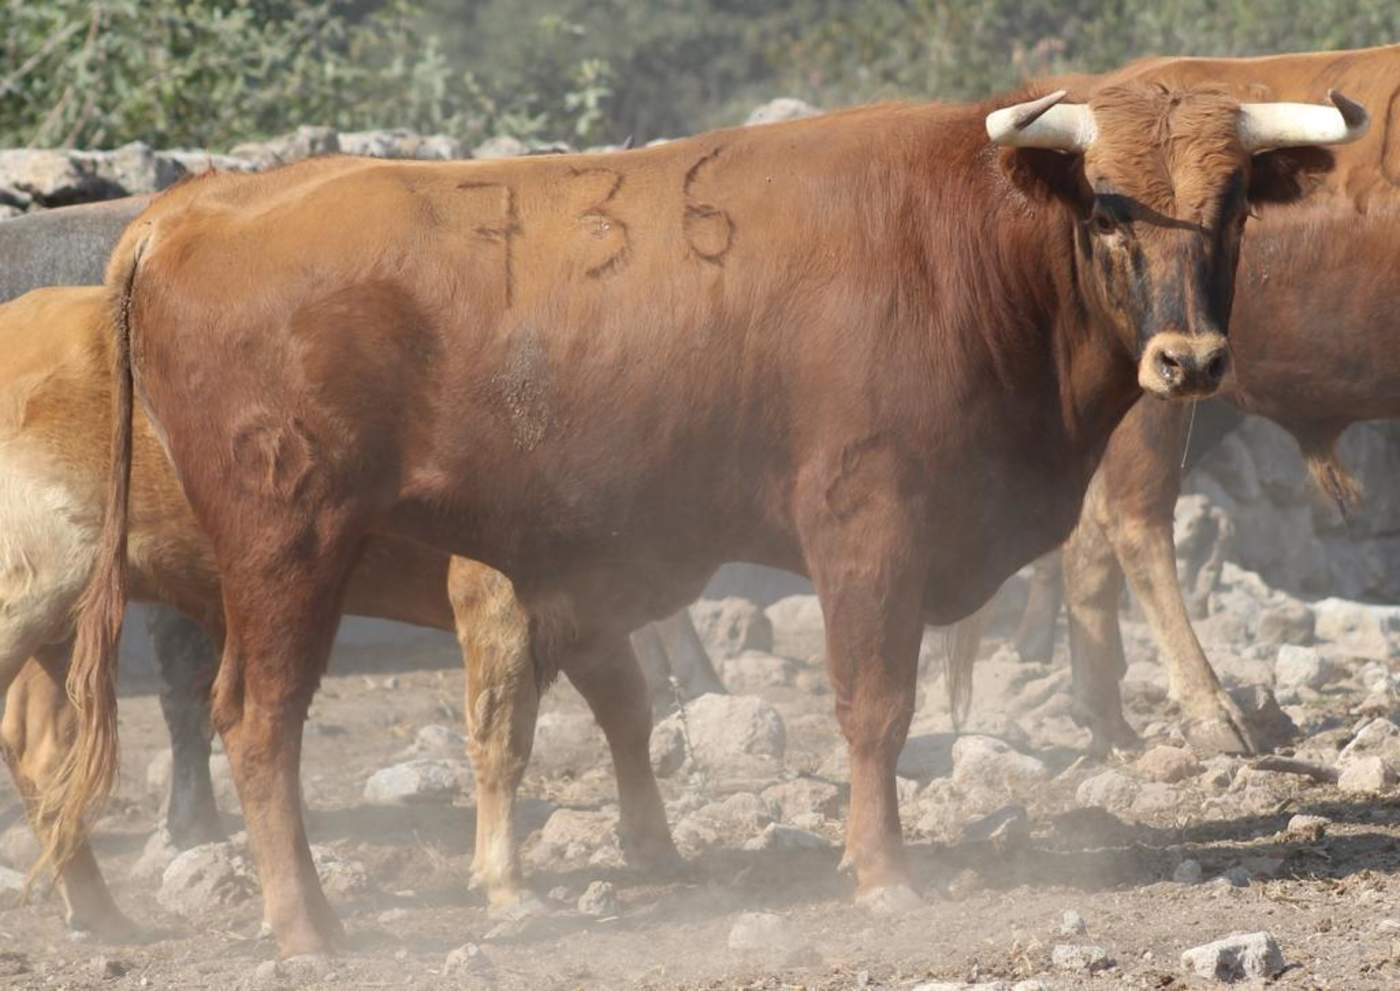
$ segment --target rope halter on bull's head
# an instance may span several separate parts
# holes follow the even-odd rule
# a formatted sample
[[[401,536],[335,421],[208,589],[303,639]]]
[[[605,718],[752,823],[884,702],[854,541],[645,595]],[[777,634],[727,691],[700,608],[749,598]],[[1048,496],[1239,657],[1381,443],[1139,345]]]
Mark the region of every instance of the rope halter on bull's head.
[[[1366,109],[1333,89],[1327,95],[1333,106],[1289,102],[1247,103],[1239,105],[1239,137],[1246,151],[1252,152],[1289,147],[1342,144],[1356,141],[1366,133],[1371,119]],[[993,143],[1005,146],[1053,150],[1082,154],[1093,145],[1098,129],[1091,109],[1085,104],[1063,104],[1067,91],[1058,90],[1040,98],[997,110],[985,117],[986,132]]]

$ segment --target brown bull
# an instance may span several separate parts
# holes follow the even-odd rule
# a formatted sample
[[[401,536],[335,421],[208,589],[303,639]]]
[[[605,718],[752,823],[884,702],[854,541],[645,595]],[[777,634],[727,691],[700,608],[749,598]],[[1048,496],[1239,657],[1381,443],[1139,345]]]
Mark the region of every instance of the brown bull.
[[[1359,218],[1346,209],[1302,209],[1272,214],[1247,237],[1231,340],[1237,370],[1227,378],[1220,394],[1232,409],[1213,416],[1208,432],[1217,439],[1247,412],[1274,420],[1296,439],[1315,481],[1344,508],[1356,499],[1358,489],[1334,457],[1337,438],[1353,422],[1400,417],[1400,325],[1400,201]],[[1087,495],[1080,523],[1065,549],[1064,566],[1077,702],[1100,746],[1134,742],[1123,717],[1117,687],[1125,667],[1117,611],[1125,571],[1164,650],[1171,697],[1183,704],[1189,736],[1197,745],[1213,749],[1254,748],[1247,723],[1232,719],[1223,732],[1214,714],[1233,709],[1195,636],[1177,579],[1172,514],[1180,486],[1188,424],[1172,408],[1142,402],[1115,433]]]
[[[7,694],[0,740],[19,791],[31,805],[63,763],[71,743],[75,721],[63,688],[71,643],[72,614],[95,558],[108,470],[104,437],[110,432],[112,332],[107,292],[100,287],[40,289],[0,307],[0,606],[0,693]],[[538,701],[533,678],[522,684],[519,671],[531,667],[523,618],[507,581],[489,569],[461,560],[452,563],[439,551],[399,539],[371,540],[346,589],[347,612],[458,632],[468,663],[468,712],[508,705],[532,708]],[[159,443],[143,415],[133,423],[131,526],[128,557],[133,598],[174,605],[218,636],[222,628],[218,577],[209,542],[199,530]],[[480,777],[475,878],[495,904],[518,899],[519,868],[510,828],[513,798],[532,740],[507,748],[494,747],[488,724],[474,719],[468,727],[471,755]],[[127,931],[128,925],[112,901],[87,842],[81,839],[58,879],[70,926],[112,935]],[[622,705],[628,694],[620,690],[607,697],[588,696],[606,733],[617,738],[628,721],[650,716]],[[688,623],[674,618],[648,631],[662,655],[678,656],[687,648]],[[623,671],[618,685],[632,684],[640,675]]]
[[[893,106],[698,138],[626,154],[458,164],[317,161],[260,176],[202,179],[165,194],[125,234],[108,272],[118,318],[115,467],[101,560],[82,617],[70,686],[83,711],[82,735],[59,802],[60,822],[73,820],[106,788],[115,752],[110,660],[123,606],[132,371],[220,565],[227,632],[213,705],[245,810],[271,925],[285,954],[328,950],[341,930],[318,884],[300,815],[298,757],[302,726],[342,608],[348,576],[370,533],[393,534],[478,559],[509,576],[525,610],[535,661],[606,697],[627,691],[627,631],[692,599],[720,562],[747,559],[809,573],[822,601],[837,714],[851,751],[852,794],[846,853],[862,896],[889,907],[908,896],[893,771],[912,714],[918,642],[924,621],[951,622],[979,606],[1011,571],[1065,537],[1108,435],[1145,386],[1165,398],[1208,395],[1221,375],[1238,242],[1251,201],[1292,200],[1332,158],[1316,145],[1356,137],[1366,117],[1358,107],[1243,107],[1224,95],[1132,86],[1101,90],[1087,106],[1057,106],[1058,94],[1009,109]],[[653,856],[673,850],[656,790],[622,789],[622,828],[634,853]],[[523,740],[532,713],[480,701],[469,717]],[[645,726],[613,749],[619,777],[647,776]]]
[[[1177,582],[1169,532],[1163,544],[1161,514],[1179,489],[1178,469],[1167,462],[1179,458],[1187,424],[1185,410],[1142,402],[1131,412],[1105,457],[1103,470],[1117,479],[1093,485],[1085,519],[1066,548],[1066,594],[1071,610],[1071,646],[1076,668],[1075,691],[1098,748],[1133,741],[1121,714],[1114,681],[1089,684],[1083,679],[1089,671],[1113,671],[1119,643],[1115,616],[1100,609],[1118,597],[1109,587],[1122,576],[1113,556],[1116,552],[1145,606],[1169,668],[1169,697],[1182,707],[1188,739],[1206,751],[1249,751],[1255,748],[1242,714],[1217,681],[1192,630]],[[1104,76],[1067,78],[1056,82],[1080,94],[1127,80],[1162,82],[1169,85],[1218,85],[1241,99],[1318,100],[1332,88],[1342,89],[1376,111],[1376,125],[1361,139],[1336,151],[1337,168],[1323,179],[1319,192],[1343,210],[1383,210],[1400,195],[1400,44],[1361,50],[1280,55],[1245,59],[1147,58]],[[1049,661],[1062,592],[1058,554],[1037,567],[1030,602],[1016,638],[1024,656]],[[977,636],[967,629],[956,638],[963,652],[949,663],[954,672],[966,669]],[[1227,427],[1215,417],[1197,422],[1194,437]],[[1322,436],[1311,444],[1326,459]],[[1349,236],[1345,223],[1338,222],[1337,236]],[[1083,577],[1084,585],[1075,586],[1069,572]],[[1093,512],[1107,521],[1102,526],[1089,516]],[[1342,426],[1355,418],[1342,416]]]

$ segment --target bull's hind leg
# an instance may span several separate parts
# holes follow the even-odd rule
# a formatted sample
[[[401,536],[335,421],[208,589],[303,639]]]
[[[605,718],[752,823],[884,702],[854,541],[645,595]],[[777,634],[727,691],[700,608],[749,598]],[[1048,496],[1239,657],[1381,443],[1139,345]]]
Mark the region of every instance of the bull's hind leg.
[[[299,772],[304,720],[326,664],[338,622],[344,585],[358,550],[358,541],[330,531],[334,525],[290,524],[271,512],[247,517],[260,525],[258,538],[236,542],[246,553],[222,565],[227,632],[223,659],[214,685],[212,718],[224,741],[246,821],[264,897],[264,919],[272,927],[281,956],[330,952],[343,940],[343,931],[321,888],[312,858],[303,821]]]
[[[822,608],[826,627],[827,665],[835,696],[836,714],[850,753],[851,794],[844,865],[855,869],[858,899],[878,911],[895,911],[918,901],[910,885],[902,840],[894,768],[905,741],[914,710],[926,574],[916,552],[923,545],[908,508],[897,501],[894,485],[872,490],[863,485],[849,512],[832,512],[848,505],[840,482],[822,493],[810,521],[804,521],[804,549]]]
[[[529,622],[507,577],[487,567],[463,558],[454,558],[449,571],[449,593],[467,670],[465,703],[468,750],[476,781],[477,823],[471,885],[484,891],[493,910],[510,912],[529,898],[522,882],[513,824],[515,796],[530,757],[541,691],[545,685],[531,648]]]
[[[76,733],[76,718],[64,685],[71,643],[43,649],[19,671],[6,693],[4,716],[0,728],[5,757],[36,832],[41,834],[45,826],[34,818],[35,798],[59,769]],[[110,894],[87,839],[82,840],[59,874],[57,886],[65,906],[65,918],[71,929],[93,932],[106,939],[119,940],[132,936],[137,929],[121,912]]]
[[[167,826],[172,842],[180,850],[225,838],[214,795],[209,765],[211,750],[210,690],[219,662],[216,646],[201,626],[170,607],[151,606],[147,614],[147,624],[161,681],[160,706],[171,738],[172,760]]]
[[[561,668],[588,703],[608,741],[618,785],[620,810],[620,836],[624,853],[630,865],[649,871],[676,869],[683,863],[672,841],[663,804],[650,760],[649,742],[652,729],[652,710],[649,686],[627,636],[605,635],[595,637],[561,655]]]

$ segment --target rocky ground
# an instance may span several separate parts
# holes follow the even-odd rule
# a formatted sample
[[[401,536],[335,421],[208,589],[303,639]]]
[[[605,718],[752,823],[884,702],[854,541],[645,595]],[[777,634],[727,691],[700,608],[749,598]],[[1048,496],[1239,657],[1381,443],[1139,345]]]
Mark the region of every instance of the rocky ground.
[[[18,987],[925,988],[1205,987],[1228,977],[1294,988],[1385,988],[1400,984],[1400,807],[1393,788],[1400,757],[1391,637],[1400,634],[1400,611],[1345,602],[1299,603],[1228,564],[1206,601],[1213,614],[1200,625],[1225,678],[1264,716],[1302,773],[1262,769],[1236,757],[1198,758],[1176,737],[1155,652],[1142,625],[1129,621],[1128,713],[1149,749],[1096,761],[1082,755],[1088,736],[1069,720],[1066,667],[1025,665],[1001,642],[989,642],[964,735],[954,736],[943,695],[938,632],[928,635],[917,718],[899,768],[902,812],[922,907],[888,918],[852,906],[850,881],[837,874],[848,775],[821,666],[820,612],[810,597],[786,598],[764,611],[743,600],[700,603],[695,615],[733,695],[703,697],[659,722],[652,749],[678,843],[691,867],[682,878],[639,877],[625,869],[617,843],[615,793],[604,744],[578,696],[562,684],[547,695],[519,825],[529,877],[548,911],[519,921],[493,919],[467,884],[474,790],[460,751],[462,675],[449,649],[423,648],[384,674],[382,657],[340,656],[314,705],[305,754],[305,792],[319,865],[349,932],[351,951],[340,959],[272,962],[224,760],[214,766],[232,842],[173,857],[154,832],[167,772],[164,732],[153,696],[122,699],[123,783],[96,837],[119,900],[149,930],[146,943],[110,946],[66,933],[51,897],[0,911],[0,984]],[[32,850],[22,823],[0,837],[3,859],[22,871]],[[17,822],[19,805],[7,780],[2,797],[7,822]]]

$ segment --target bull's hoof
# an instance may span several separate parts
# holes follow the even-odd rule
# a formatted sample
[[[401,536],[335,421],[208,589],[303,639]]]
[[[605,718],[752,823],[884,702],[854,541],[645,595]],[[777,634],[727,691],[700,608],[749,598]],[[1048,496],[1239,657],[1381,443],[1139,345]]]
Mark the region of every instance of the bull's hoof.
[[[1187,741],[1194,752],[1203,757],[1222,755],[1253,755],[1255,750],[1231,720],[1223,717],[1188,721],[1183,729]]]
[[[113,907],[103,912],[72,916],[66,921],[71,934],[88,934],[104,943],[123,944],[145,942],[145,931],[117,908]]]
[[[532,918],[549,914],[549,908],[529,890],[520,889],[507,892],[493,892],[490,898],[487,913],[489,918],[500,922],[519,923]]]
[[[908,884],[896,883],[873,888],[858,894],[856,901],[857,905],[877,916],[884,917],[901,915],[922,908],[925,902]]]

